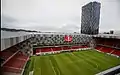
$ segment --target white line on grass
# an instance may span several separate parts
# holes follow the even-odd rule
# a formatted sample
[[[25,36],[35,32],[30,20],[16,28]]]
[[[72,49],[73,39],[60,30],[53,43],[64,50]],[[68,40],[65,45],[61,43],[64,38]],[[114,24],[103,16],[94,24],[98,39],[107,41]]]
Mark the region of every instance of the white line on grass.
[[[60,75],[60,73],[57,67],[57,71],[59,72],[58,75]]]
[[[36,63],[35,65],[36,58],[34,58],[33,65],[33,72],[35,69],[35,67]]]
[[[51,65],[55,75],[57,75],[57,74],[54,68],[50,59],[49,60]]]
[[[42,75],[41,66],[39,67],[40,71],[40,75]]]
[[[93,68],[98,69],[98,67],[97,63],[95,63],[96,67]],[[72,55],[78,58],[80,57],[78,57],[72,53],[71,52]],[[87,60],[88,60],[88,59],[87,58]]]
[[[40,67],[40,75],[42,75],[42,72]]]
[[[31,71],[30,70],[29,75],[33,75],[34,71]]]

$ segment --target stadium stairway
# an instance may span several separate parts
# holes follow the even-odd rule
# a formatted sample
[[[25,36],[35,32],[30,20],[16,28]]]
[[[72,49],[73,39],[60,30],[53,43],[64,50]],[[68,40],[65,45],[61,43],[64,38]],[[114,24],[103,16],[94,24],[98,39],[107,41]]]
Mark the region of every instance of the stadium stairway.
[[[28,56],[23,55],[21,51],[18,51],[14,56],[5,63],[2,67],[3,71],[6,72],[19,73],[21,73],[23,70],[24,66],[28,59]]]

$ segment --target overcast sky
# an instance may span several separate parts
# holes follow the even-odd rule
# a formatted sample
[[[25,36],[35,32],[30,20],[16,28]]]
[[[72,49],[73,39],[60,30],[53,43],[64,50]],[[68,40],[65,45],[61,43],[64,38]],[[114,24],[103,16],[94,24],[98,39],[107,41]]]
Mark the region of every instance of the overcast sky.
[[[86,4],[94,0],[2,0],[2,14],[1,12],[2,18],[2,27],[12,28],[25,29],[37,30],[44,31],[54,31],[71,32],[78,32],[80,31],[81,23],[81,7]],[[108,31],[112,29],[113,30],[120,30],[120,0],[95,0],[93,1],[97,1],[101,3],[101,7],[100,22],[100,32],[103,31]]]

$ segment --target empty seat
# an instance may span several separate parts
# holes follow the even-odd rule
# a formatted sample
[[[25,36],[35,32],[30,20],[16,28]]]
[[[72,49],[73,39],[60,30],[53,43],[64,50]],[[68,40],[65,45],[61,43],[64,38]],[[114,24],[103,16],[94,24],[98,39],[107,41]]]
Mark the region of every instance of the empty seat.
[[[20,73],[22,70],[24,66],[27,61],[28,57],[22,54],[23,53],[19,51],[17,54],[16,54],[3,65],[2,67],[5,73],[6,72],[11,72]]]
[[[63,49],[60,47],[52,47],[53,52],[54,51],[59,51]]]
[[[116,50],[118,49],[114,50],[115,51],[111,53],[119,56],[120,56],[120,50]]]
[[[40,49],[42,53],[43,52],[51,52],[52,51],[51,48],[47,47],[49,48],[42,48]]]

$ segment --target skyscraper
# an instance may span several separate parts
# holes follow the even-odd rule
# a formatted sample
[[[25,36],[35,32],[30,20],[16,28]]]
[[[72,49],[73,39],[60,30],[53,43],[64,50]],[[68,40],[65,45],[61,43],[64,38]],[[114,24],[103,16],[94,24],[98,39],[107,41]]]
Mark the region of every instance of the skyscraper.
[[[81,33],[84,34],[88,34],[92,35],[100,33],[99,32],[99,25],[100,11],[100,3],[99,3],[95,1],[96,2],[91,2],[82,7],[82,11],[81,22]]]

